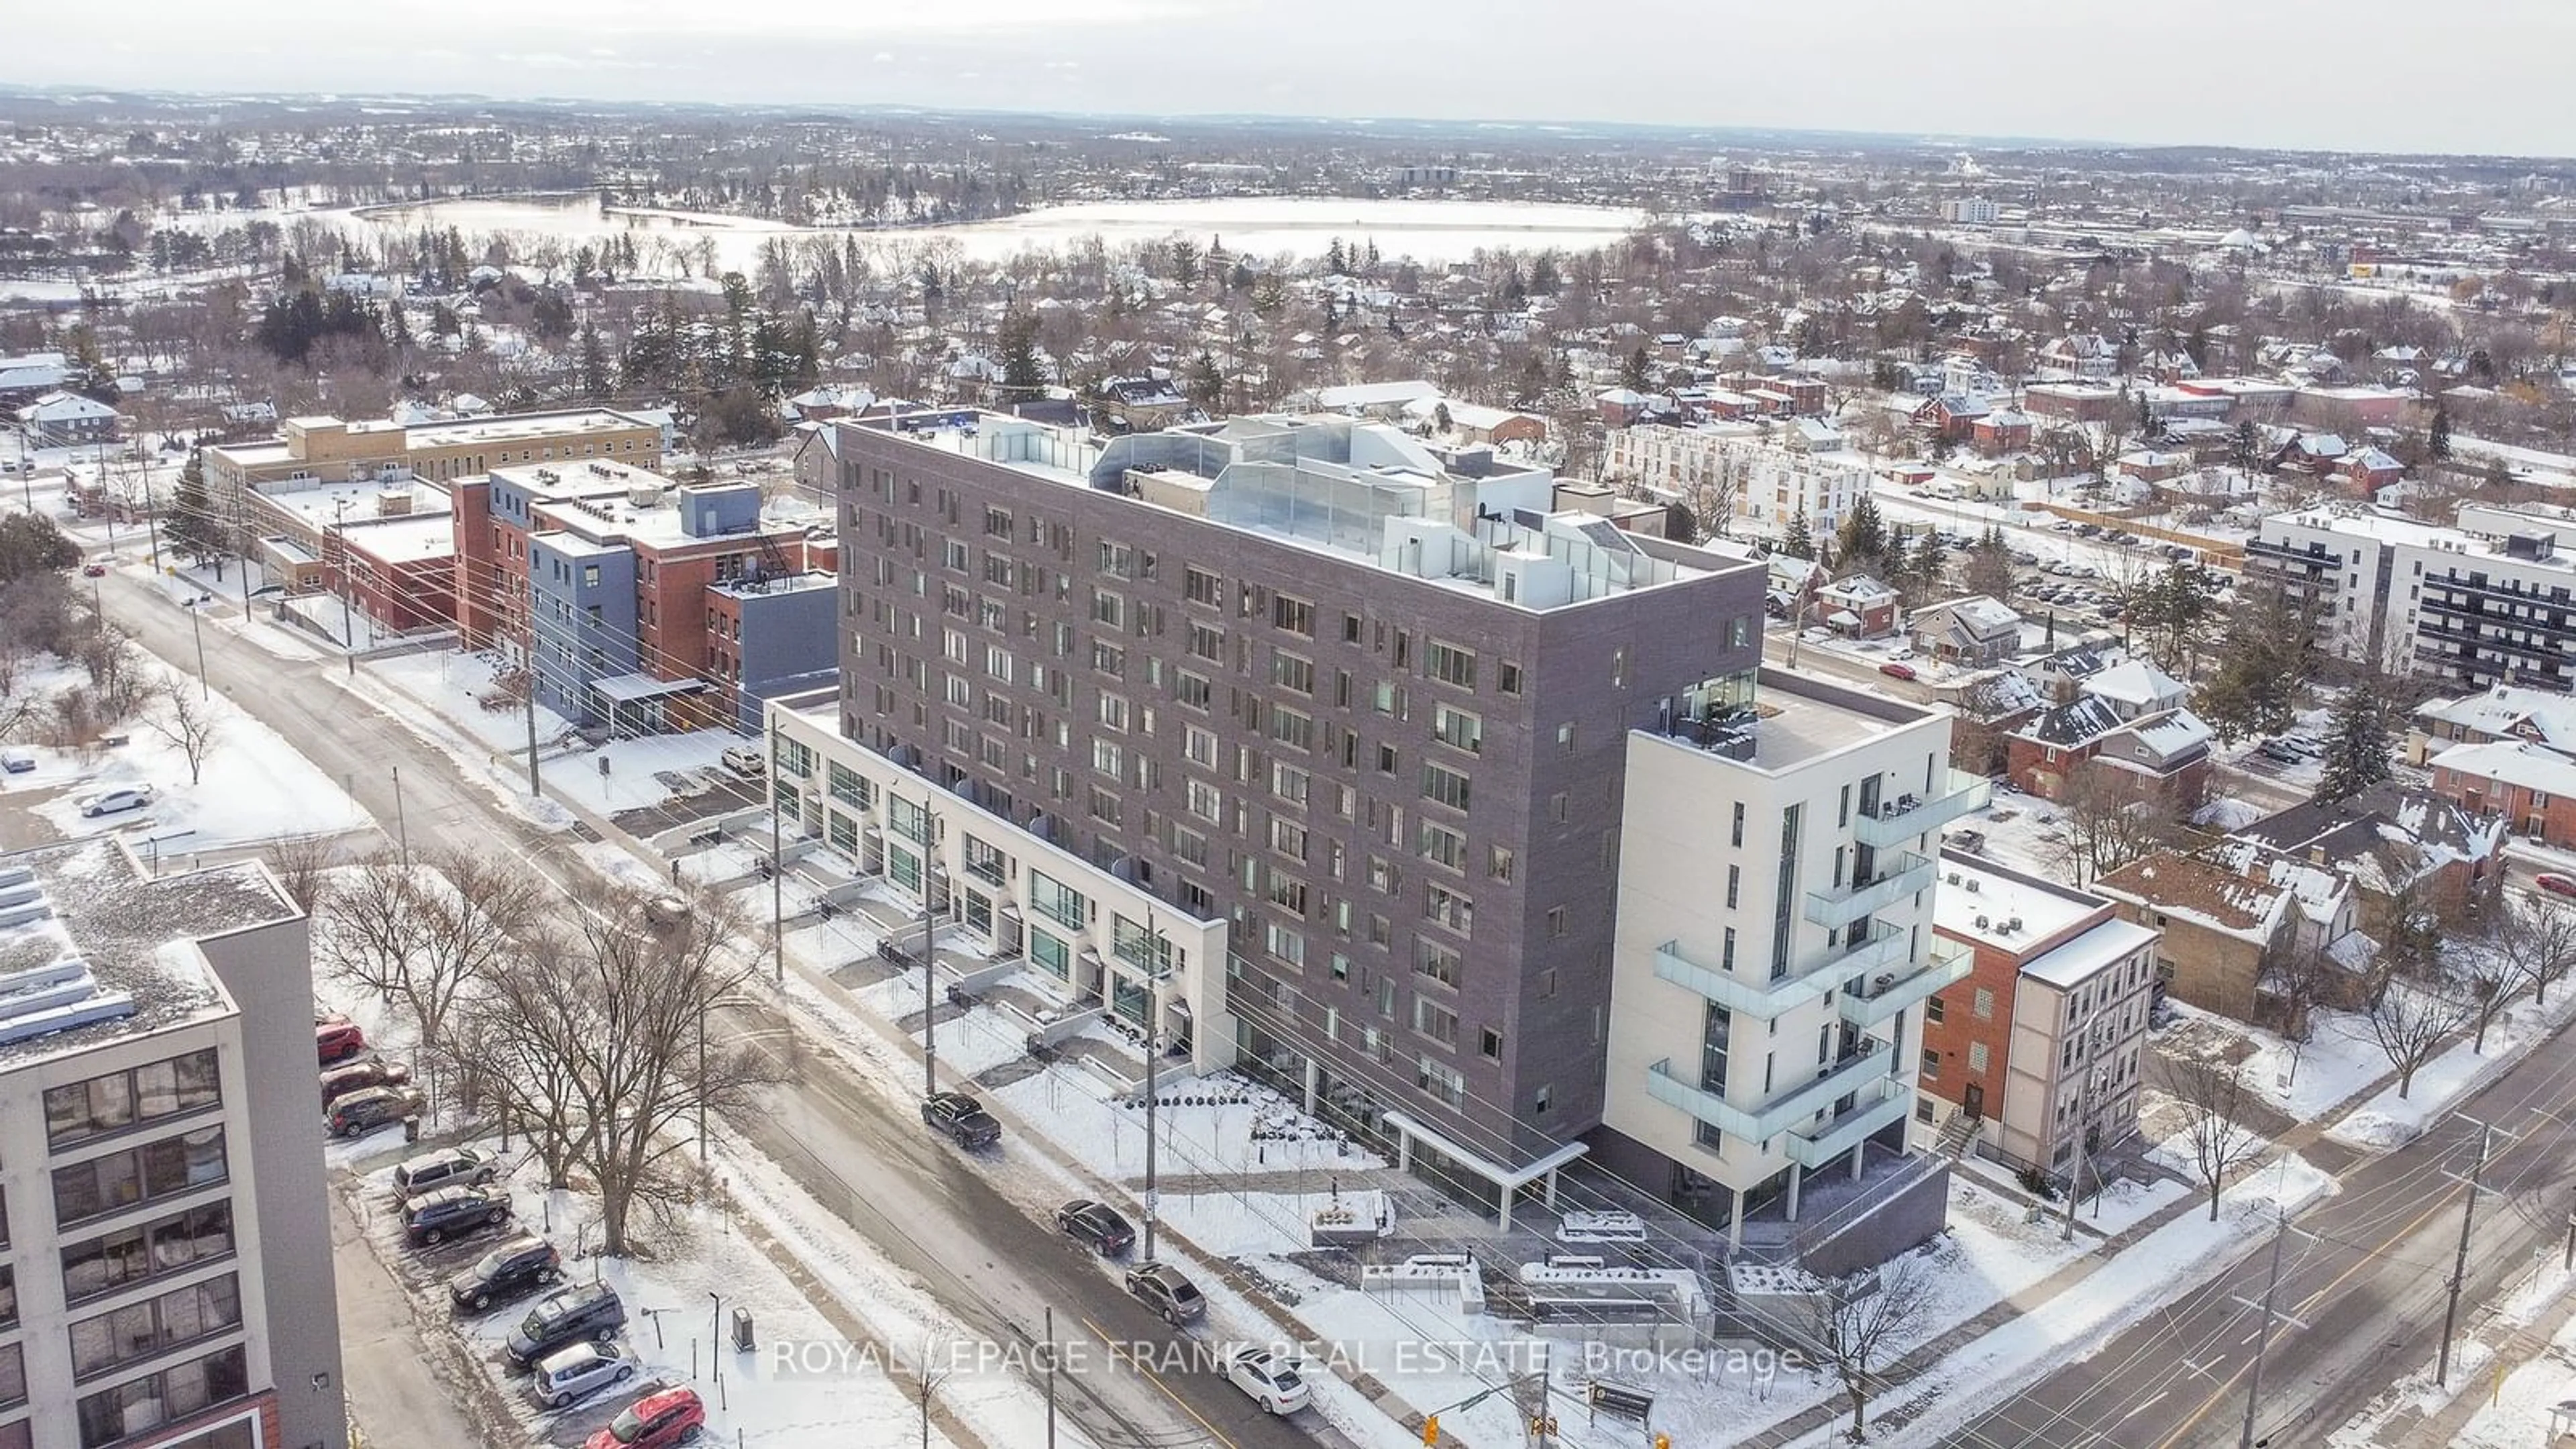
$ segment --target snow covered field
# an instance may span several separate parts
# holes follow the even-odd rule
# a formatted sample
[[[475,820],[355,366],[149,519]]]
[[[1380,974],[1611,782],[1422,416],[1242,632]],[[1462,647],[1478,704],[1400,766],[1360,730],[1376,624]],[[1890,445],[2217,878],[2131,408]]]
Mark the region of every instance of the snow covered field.
[[[145,656],[137,665],[155,680],[177,684],[213,722],[211,741],[195,784],[181,744],[161,731],[172,726],[176,705],[156,694],[139,717],[116,728],[128,743],[83,752],[35,747],[39,771],[11,779],[12,789],[31,783],[78,786],[68,793],[34,806],[31,812],[68,837],[123,829],[167,852],[180,853],[257,843],[284,836],[329,835],[365,828],[373,822],[340,785],[319,771],[277,735],[220,693],[201,697],[195,680]],[[81,799],[108,787],[150,785],[157,797],[144,809],[88,818],[81,813]],[[82,677],[78,668],[56,665],[38,679],[35,687],[57,693]]]

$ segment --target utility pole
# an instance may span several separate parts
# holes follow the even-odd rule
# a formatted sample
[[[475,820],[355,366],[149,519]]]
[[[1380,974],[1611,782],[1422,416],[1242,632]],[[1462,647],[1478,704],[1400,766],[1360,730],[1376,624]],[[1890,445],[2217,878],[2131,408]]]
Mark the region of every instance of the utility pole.
[[[2061,1229],[2061,1242],[2071,1241],[2075,1224],[2075,1205],[2080,1192],[2081,1174],[2088,1158],[2082,1141],[2085,1128],[2085,1098],[2091,1075],[2088,1070],[2086,1078],[2078,1084],[2075,1100],[2074,1127],[2077,1136],[2074,1169],[2070,1174]]]
[[[1158,1202],[1157,1149],[1159,1030],[1157,990],[1149,985],[1147,997],[1149,1019],[1145,1031],[1145,1083],[1146,1111],[1144,1156],[1145,1182],[1143,1197],[1143,1260],[1153,1261]],[[1151,906],[1147,907],[1147,950],[1149,972],[1158,958],[1161,939]]]
[[[532,799],[543,798],[539,767],[536,712],[537,706],[537,647],[532,634],[526,648],[525,670],[527,743],[530,787]]]
[[[186,607],[191,622],[192,638],[196,652],[201,688],[201,699],[211,698],[204,653],[201,628],[196,601],[191,598]]]
[[[2494,1133],[2493,1127],[2481,1124],[2477,1158],[2466,1181],[2467,1191],[2453,1274],[2449,1282],[2436,1375],[2436,1387],[2446,1387],[2459,1299],[2463,1286],[2475,1215],[2475,1208]]]
[[[396,764],[391,769],[394,798],[397,814],[398,840],[401,862],[408,867],[408,848],[407,827],[399,769]]]
[[[1056,1362],[1058,1354],[1053,1327],[1052,1304],[1045,1308],[1046,1374],[1044,1387],[1046,1411],[1046,1449],[1056,1449]]]
[[[2263,1371],[2273,1324],[2277,1318],[2305,1328],[2298,1320],[2276,1313],[2274,1302],[2280,1275],[2282,1242],[2286,1234],[2286,1222],[2276,1206],[2276,1225],[2270,1251],[2267,1280],[2261,1303],[2262,1325],[2258,1333],[2249,1383],[2245,1414],[2240,1434],[2240,1449],[2252,1449],[2255,1444],[2255,1421],[2261,1398]]]
[[[783,986],[783,867],[779,802],[777,797],[779,789],[774,748],[773,757],[767,776],[771,798],[769,802],[772,831],[771,874],[773,915],[772,934],[775,981]]]
[[[2562,1271],[2576,1271],[2576,1207],[2571,1207],[2567,1217],[2567,1235],[2562,1267]]]

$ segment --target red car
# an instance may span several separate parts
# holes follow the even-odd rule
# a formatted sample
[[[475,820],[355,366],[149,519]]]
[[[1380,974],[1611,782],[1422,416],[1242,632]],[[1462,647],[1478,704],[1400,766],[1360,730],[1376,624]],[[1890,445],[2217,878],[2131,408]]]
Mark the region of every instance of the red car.
[[[1888,662],[1879,666],[1879,673],[1900,680],[1911,681],[1917,678],[1917,672],[1911,665],[1899,662]]]
[[[620,1412],[610,1424],[586,1440],[584,1449],[665,1449],[669,1446],[693,1442],[702,1434],[705,1416],[702,1400],[695,1390],[683,1387],[648,1394]]]
[[[2540,890],[2567,897],[2576,897],[2576,877],[2555,873],[2539,873],[2534,878],[2534,884]]]
[[[97,578],[104,577],[108,572],[107,566],[103,563],[93,562],[85,565],[81,571],[84,577]]]
[[[352,1058],[367,1047],[362,1027],[344,1017],[316,1022],[318,1065],[327,1066]]]

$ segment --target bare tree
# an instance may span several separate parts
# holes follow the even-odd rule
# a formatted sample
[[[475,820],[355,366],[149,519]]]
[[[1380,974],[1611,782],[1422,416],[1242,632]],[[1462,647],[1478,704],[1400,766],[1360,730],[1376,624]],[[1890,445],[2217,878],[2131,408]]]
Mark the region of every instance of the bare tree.
[[[704,1019],[747,979],[750,969],[729,947],[741,924],[719,897],[700,897],[680,920],[655,922],[638,892],[618,887],[585,888],[571,917],[533,940],[529,951],[507,963],[477,1023],[479,1080],[523,1099],[567,1165],[588,1171],[602,1196],[603,1252],[627,1253],[632,1210],[676,1191],[665,1160],[688,1140],[673,1130],[697,1114],[738,1109],[773,1077],[762,1056],[748,1047],[709,1041]],[[550,1076],[543,1085],[515,1077],[508,1067],[535,1059]]]
[[[440,851],[413,866],[394,852],[379,850],[362,861],[346,884],[331,894],[330,927],[321,954],[335,970],[372,990],[404,1014],[415,1027],[423,1062],[435,1081],[443,1066],[461,1057],[453,1030],[459,1006],[495,977],[529,929],[544,895],[544,881],[510,863],[459,850]]]
[[[342,978],[372,992],[389,1005],[400,1001],[420,943],[422,926],[415,904],[415,891],[410,869],[393,852],[380,850],[364,858],[327,892],[328,912],[315,951],[327,968]]]
[[[2247,1120],[2249,1108],[2257,1101],[2246,1069],[2242,1064],[2170,1057],[2159,1060],[2158,1083],[2177,1103],[2185,1116],[2180,1138],[2195,1176],[2206,1193],[2211,1221],[2217,1221],[2223,1187],[2233,1172],[2255,1160],[2265,1148],[2265,1139]]]
[[[2544,1005],[2548,988],[2576,968],[2576,912],[2549,896],[2531,895],[2516,903],[2506,902],[2497,914],[2493,948],[2513,957],[2524,980],[2532,986],[2536,1001]]]
[[[145,717],[146,726],[178,748],[189,767],[192,788],[200,782],[204,762],[218,742],[223,726],[209,702],[189,688],[185,680],[169,679],[158,692],[163,710]]]
[[[290,900],[309,916],[319,914],[329,894],[329,873],[336,865],[336,855],[328,839],[320,835],[277,836],[263,852],[264,862]]]
[[[2497,1015],[2529,984],[2525,960],[2518,952],[2508,949],[2500,933],[2481,940],[2459,940],[2445,955],[2443,965],[2449,983],[2456,988],[2468,1010],[2473,1037],[2473,1052],[2483,1056],[2488,1031]]]
[[[2138,794],[2115,766],[2080,760],[2069,770],[2060,803],[2062,831],[2057,853],[2077,886],[2136,861],[2173,838],[2175,825],[2170,809],[2159,799]]]
[[[1878,1368],[1904,1344],[1925,1330],[1935,1298],[1935,1279],[1923,1257],[1908,1255],[1890,1261],[1877,1270],[1829,1281],[1811,1299],[1811,1336],[1832,1366],[1852,1407],[1850,1436],[1855,1443],[1866,1439],[1868,1399],[1879,1380]]]
[[[575,1042],[589,1024],[586,1015],[563,989],[565,974],[548,954],[558,941],[539,934],[527,950],[505,958],[486,990],[463,1003],[458,1030],[464,1094],[470,1109],[488,1098],[502,1118],[504,1133],[514,1124],[526,1132],[550,1190],[568,1187],[583,1121],[575,1081]]]
[[[2408,1096],[2415,1074],[2475,1015],[2475,1006],[2466,994],[2437,983],[2391,977],[2387,979],[2363,1016],[2362,1033],[2378,1044],[2398,1073],[2397,1093],[2401,1101]]]

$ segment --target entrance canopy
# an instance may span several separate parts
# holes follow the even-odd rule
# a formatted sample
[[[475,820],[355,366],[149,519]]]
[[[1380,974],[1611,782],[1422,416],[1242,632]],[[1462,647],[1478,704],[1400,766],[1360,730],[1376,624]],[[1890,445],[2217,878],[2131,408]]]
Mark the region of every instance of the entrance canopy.
[[[706,688],[705,681],[697,679],[662,679],[639,672],[598,679],[592,686],[599,696],[614,706],[646,700],[699,692]]]
[[[1500,1227],[1509,1230],[1514,1198],[1521,1189],[1544,1179],[1546,1207],[1555,1208],[1558,1171],[1588,1152],[1588,1144],[1580,1141],[1569,1142],[1519,1168],[1507,1168],[1466,1148],[1399,1111],[1385,1111],[1381,1121],[1399,1136],[1400,1167],[1409,1169],[1412,1147],[1418,1142],[1496,1186],[1500,1203]]]

